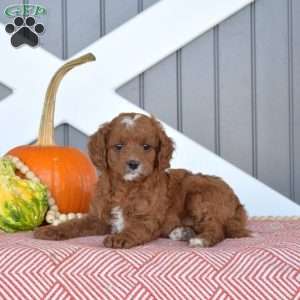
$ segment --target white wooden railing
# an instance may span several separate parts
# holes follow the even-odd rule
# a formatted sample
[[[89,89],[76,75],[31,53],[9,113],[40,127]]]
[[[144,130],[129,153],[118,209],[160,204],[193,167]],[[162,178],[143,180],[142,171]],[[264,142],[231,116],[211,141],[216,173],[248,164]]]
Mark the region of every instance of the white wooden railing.
[[[97,58],[96,62],[81,67],[66,76],[61,86],[58,96],[55,125],[67,123],[88,135],[95,131],[99,124],[109,120],[121,112],[128,111],[142,111],[115,93],[115,90],[125,83],[239,10],[251,2],[250,0],[164,0],[144,12],[82,51],[78,55],[88,52],[94,53]],[[10,45],[9,36],[0,25],[0,81],[13,89],[13,93],[0,103],[0,155],[16,145],[25,144],[31,141],[36,137],[45,91],[51,77],[63,62],[40,48],[32,48],[25,46],[20,49],[15,49]],[[172,167],[182,167],[197,171],[221,176],[231,184],[251,215],[261,216],[266,215],[300,215],[300,207],[291,201],[199,145],[175,130],[166,125],[167,132],[176,141],[177,149],[172,163]]]

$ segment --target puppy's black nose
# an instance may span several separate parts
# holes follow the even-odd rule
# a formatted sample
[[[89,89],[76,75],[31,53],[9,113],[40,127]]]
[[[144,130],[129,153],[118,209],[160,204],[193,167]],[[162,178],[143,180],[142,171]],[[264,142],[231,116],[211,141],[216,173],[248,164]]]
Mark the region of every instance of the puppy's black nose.
[[[127,162],[128,165],[131,170],[134,170],[138,168],[139,164],[139,162],[135,160],[131,160]]]

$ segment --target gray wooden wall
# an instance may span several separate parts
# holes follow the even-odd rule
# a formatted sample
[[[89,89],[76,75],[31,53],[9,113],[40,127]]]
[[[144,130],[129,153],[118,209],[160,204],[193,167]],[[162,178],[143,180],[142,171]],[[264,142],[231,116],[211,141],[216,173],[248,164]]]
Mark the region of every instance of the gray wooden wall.
[[[119,89],[120,94],[139,106],[147,110],[201,144],[277,190],[300,203],[300,28],[300,0],[257,0],[251,5],[181,49]],[[66,59],[157,1],[158,0],[90,0],[85,2],[77,0],[33,0],[29,2],[46,5],[49,14],[42,20],[47,30],[41,40],[42,47],[59,57]],[[85,148],[86,136],[66,124],[57,129],[57,137],[60,143]],[[17,1],[1,0],[0,9]],[[10,92],[0,87],[0,98]],[[1,22],[8,22],[2,15]]]

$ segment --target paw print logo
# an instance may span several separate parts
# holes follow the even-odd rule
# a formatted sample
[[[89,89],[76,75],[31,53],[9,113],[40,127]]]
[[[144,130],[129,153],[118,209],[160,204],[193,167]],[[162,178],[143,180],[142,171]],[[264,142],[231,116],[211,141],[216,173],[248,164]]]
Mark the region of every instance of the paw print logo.
[[[38,44],[38,40],[39,40],[38,36],[44,32],[44,25],[39,23],[37,25],[35,19],[31,16],[30,16],[26,18],[19,16],[15,18],[13,23],[10,23],[6,25],[5,29],[7,33],[12,34],[11,39],[11,43],[14,47],[18,47],[23,44],[26,44],[32,47],[36,46]]]

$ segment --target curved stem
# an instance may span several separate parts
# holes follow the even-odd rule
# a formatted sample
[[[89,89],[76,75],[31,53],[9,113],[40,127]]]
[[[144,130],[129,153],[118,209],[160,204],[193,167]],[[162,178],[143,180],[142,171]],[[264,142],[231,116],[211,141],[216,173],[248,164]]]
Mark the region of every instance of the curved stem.
[[[65,64],[55,73],[51,80],[46,93],[43,111],[40,123],[40,127],[39,131],[38,138],[36,145],[43,146],[55,145],[54,132],[54,118],[56,95],[57,91],[61,81],[66,73],[75,67],[88,62],[96,60],[95,56],[89,52],[88,54],[84,55]]]

